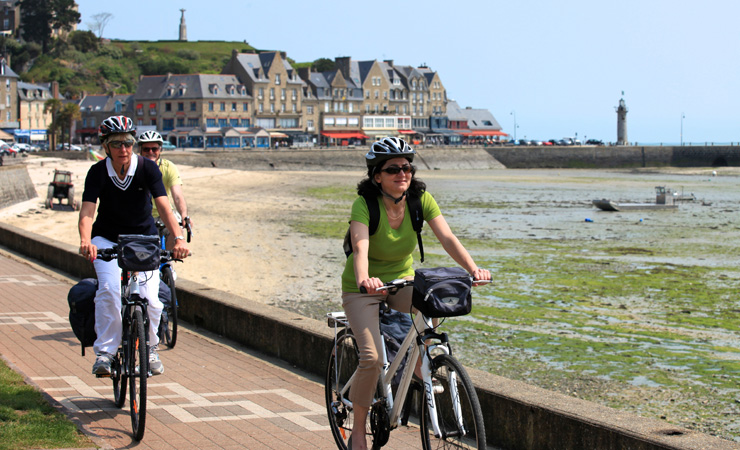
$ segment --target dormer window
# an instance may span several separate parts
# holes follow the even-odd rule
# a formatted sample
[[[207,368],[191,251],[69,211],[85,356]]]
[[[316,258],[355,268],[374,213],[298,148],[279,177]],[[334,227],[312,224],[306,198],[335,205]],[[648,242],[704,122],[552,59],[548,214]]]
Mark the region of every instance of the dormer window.
[[[187,86],[183,84],[182,83],[179,87],[178,91],[178,95],[181,96],[183,96],[185,93],[187,89]]]
[[[236,91],[234,85],[228,85],[227,88],[228,92],[230,95],[234,95]]]
[[[218,85],[214,84],[211,84],[210,87],[210,92],[215,95],[217,95],[219,92]]]
[[[173,95],[174,91],[174,86],[172,85],[168,85],[166,91],[166,95],[167,97],[171,97]]]
[[[242,95],[246,95],[246,87],[244,85],[240,85],[239,88],[239,93]]]

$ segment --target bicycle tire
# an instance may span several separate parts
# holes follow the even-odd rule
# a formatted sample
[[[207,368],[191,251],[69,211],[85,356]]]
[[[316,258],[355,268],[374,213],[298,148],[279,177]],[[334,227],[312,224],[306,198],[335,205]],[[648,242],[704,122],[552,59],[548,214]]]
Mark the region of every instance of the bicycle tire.
[[[117,408],[121,408],[125,402],[127,387],[127,377],[122,365],[122,354],[119,348],[119,350],[114,357],[112,362],[111,373],[112,371],[111,377],[113,385],[114,397],[114,403]]]
[[[175,282],[171,269],[168,264],[161,268],[161,278],[170,289],[170,305],[164,307],[163,312],[158,331],[159,341],[163,343],[169,348],[174,348],[177,341],[177,329],[178,325],[177,308],[177,300],[175,286]]]
[[[422,446],[424,450],[453,448],[458,449],[486,449],[486,440],[484,422],[479,401],[473,384],[463,366],[452,356],[443,354],[434,358],[431,363],[432,379],[441,383],[440,393],[435,387],[434,394],[437,417],[443,436],[439,438],[435,437],[430,421],[429,412],[426,402],[425,395],[420,396],[421,425],[420,429],[421,433]],[[449,382],[451,373],[456,375],[456,384],[462,412],[465,434],[461,436],[457,424],[452,404],[451,391]]]
[[[147,380],[148,374],[148,354],[143,313],[138,308],[134,310],[131,324],[129,340],[129,360],[128,360],[131,376],[129,380],[130,400],[130,411],[132,427],[135,440],[140,441],[143,437],[145,429],[146,419]]]
[[[340,392],[359,364],[359,354],[354,336],[350,329],[344,329],[336,335],[336,346],[332,347],[328,360],[325,384],[325,397],[328,417],[332,434],[339,449],[347,450],[347,441],[350,436],[354,422],[354,417],[352,409],[343,404]],[[337,378],[340,379],[337,385]],[[349,395],[348,391],[345,396]]]

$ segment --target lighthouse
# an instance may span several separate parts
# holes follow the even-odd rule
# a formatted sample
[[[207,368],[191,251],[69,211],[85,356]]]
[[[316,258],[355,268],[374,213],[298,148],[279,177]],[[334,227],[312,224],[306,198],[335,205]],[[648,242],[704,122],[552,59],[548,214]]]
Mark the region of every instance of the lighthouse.
[[[627,121],[626,117],[628,110],[625,103],[623,97],[619,102],[619,106],[615,108],[617,113],[617,145],[627,145],[628,141],[627,134]],[[621,93],[624,95],[624,92]]]
[[[179,41],[187,41],[187,27],[185,21],[184,12],[187,10],[183,9],[180,9],[181,13],[181,16],[179,28]]]

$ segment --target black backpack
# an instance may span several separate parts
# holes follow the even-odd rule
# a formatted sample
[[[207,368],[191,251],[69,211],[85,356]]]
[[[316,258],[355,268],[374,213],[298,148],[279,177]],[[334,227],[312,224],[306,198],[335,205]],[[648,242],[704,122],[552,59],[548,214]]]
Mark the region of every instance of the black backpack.
[[[69,315],[69,321],[75,335],[81,343],[81,350],[82,356],[85,356],[85,347],[92,347],[97,337],[95,330],[95,303],[94,301],[98,285],[97,279],[91,278],[87,278],[74,285],[70,290],[67,298],[70,310]]]
[[[424,253],[421,235],[424,221],[422,206],[420,198],[406,194],[406,198],[408,210],[411,215],[410,217],[414,231],[416,231],[421,260],[424,263]],[[377,230],[380,219],[380,212],[378,203],[376,197],[371,195],[363,195],[367,204],[369,215],[369,235],[373,235]],[[352,254],[353,250],[351,242],[350,231],[348,227],[344,240],[343,247],[346,257]]]

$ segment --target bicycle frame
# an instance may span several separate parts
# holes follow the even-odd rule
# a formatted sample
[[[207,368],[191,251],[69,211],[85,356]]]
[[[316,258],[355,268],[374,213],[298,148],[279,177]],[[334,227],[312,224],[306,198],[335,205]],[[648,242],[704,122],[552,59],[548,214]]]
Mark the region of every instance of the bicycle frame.
[[[443,437],[437,418],[430,365],[432,351],[441,351],[450,355],[449,347],[446,334],[439,334],[433,331],[434,327],[431,319],[417,312],[412,326],[401,345],[394,361],[389,365],[384,344],[382,348],[383,367],[379,381],[383,398],[378,400],[385,400],[390,420],[390,425],[393,430],[401,425],[401,415],[404,402],[411,384],[413,372],[420,354],[422,358],[421,370],[425,399],[434,433],[437,438]],[[456,401],[453,406],[456,419],[461,430],[463,422],[461,407],[454,377],[449,384],[452,391],[451,395]],[[342,311],[328,314],[330,322],[333,322],[335,337],[340,327],[350,328],[346,316]],[[391,381],[398,370],[403,358],[408,353],[408,357],[395,397],[392,391]],[[342,401],[347,407],[352,407],[352,402],[345,397],[353,383],[355,372],[349,379],[341,391]],[[426,351],[422,351],[426,342],[431,339],[435,339],[441,342],[427,346]],[[423,329],[424,333],[417,333],[418,329]],[[339,376],[338,372],[335,377],[338,384]],[[336,351],[336,338],[334,344]]]
[[[149,346],[149,319],[147,311],[148,305],[148,300],[141,296],[140,288],[138,280],[138,272],[130,272],[123,270],[121,287],[122,297],[122,317],[123,321],[122,328],[123,331],[121,348],[124,362],[122,366],[127,368],[127,359],[130,353],[127,331],[129,331],[132,312],[132,308],[139,307],[142,311],[143,318],[144,322],[145,334],[147,349]],[[127,375],[132,376],[135,374],[128,374]],[[151,376],[150,372],[147,376]]]

